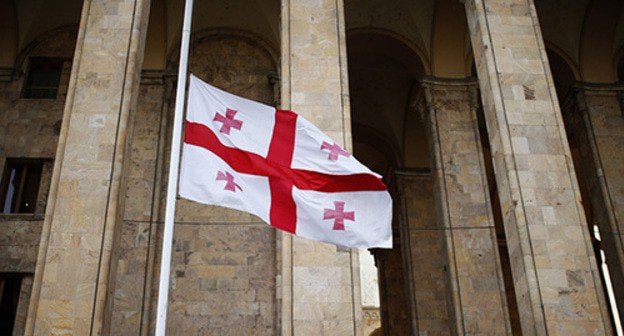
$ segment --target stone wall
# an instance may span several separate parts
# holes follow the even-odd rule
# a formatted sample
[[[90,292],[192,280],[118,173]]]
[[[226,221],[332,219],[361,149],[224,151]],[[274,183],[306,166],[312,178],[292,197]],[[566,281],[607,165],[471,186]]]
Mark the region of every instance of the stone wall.
[[[446,243],[447,232],[440,224],[436,218],[433,187],[433,178],[429,172],[397,172],[397,180],[401,191],[398,203],[400,210],[398,221],[401,221],[401,243],[405,267],[404,281],[410,290],[405,294],[409,295],[409,302],[411,313],[410,318],[414,334],[449,335],[453,333],[452,326],[454,322],[450,300],[451,296],[448,277],[449,266]]]
[[[422,102],[421,112],[426,121],[430,146],[438,223],[445,231],[448,260],[449,286],[455,319],[455,329],[458,334],[473,334],[486,333],[501,334],[510,332],[500,260],[490,202],[486,172],[476,113],[478,106],[476,82],[462,80],[432,79],[423,80],[423,93],[425,97]]]
[[[115,282],[114,299],[111,322],[111,333],[117,335],[138,335],[147,333],[149,320],[150,288],[153,282],[154,247],[158,245],[156,234],[158,213],[157,213],[160,191],[157,176],[157,169],[161,169],[158,160],[162,158],[162,145],[164,140],[162,134],[163,111],[166,107],[165,98],[169,81],[165,81],[164,72],[144,73],[134,122],[134,131],[130,141],[131,145],[129,165],[126,177],[127,184],[125,213],[122,225],[119,243],[117,276]]]
[[[61,123],[72,56],[76,37],[74,31],[62,31],[42,41],[21,57],[21,67],[18,71],[20,76],[9,81],[0,83],[0,138],[0,173],[4,170],[5,158],[33,158],[54,159]],[[28,99],[22,98],[23,87],[26,78],[29,58],[40,56],[68,59],[64,63],[56,99]],[[51,171],[51,164],[44,172],[41,191],[43,203],[38,204],[35,212],[40,214],[44,212]]]
[[[221,208],[195,204],[180,199],[174,256],[171,295],[172,301],[169,320],[172,330],[224,333],[223,326],[231,333],[273,334],[275,329],[275,235],[273,229],[250,215]],[[134,118],[134,131],[131,139],[129,167],[126,174],[126,204],[119,242],[118,261],[110,326],[112,333],[133,335],[148,332],[153,319],[158,274],[152,266],[159,261],[160,235],[164,206],[164,186],[166,182],[166,161],[173,102],[171,81],[166,81],[164,73],[146,73],[140,86],[139,103]],[[0,82],[0,171],[7,157],[46,158],[36,214],[0,215],[0,272],[34,272],[41,232],[42,223],[59,133],[71,62],[66,62],[57,100],[33,100],[20,98],[24,76],[10,82]],[[197,40],[191,62],[191,71],[206,80],[234,93],[270,104],[275,102],[275,94],[267,76],[277,70],[270,52],[248,36],[225,34],[219,36],[207,34]],[[32,55],[71,58],[76,33],[64,32],[31,51]],[[25,296],[27,303],[31,286]]]
[[[178,198],[172,260],[172,269],[167,323],[168,331],[173,334],[274,335],[276,329],[275,248],[275,230],[257,218],[248,214],[219,207],[200,204]],[[131,143],[131,156],[127,177],[126,206],[120,242],[113,314],[111,329],[113,334],[130,335],[152,333],[154,325],[163,219],[164,214],[171,127],[173,114],[175,78],[161,73],[144,73]],[[269,104],[274,104],[274,92],[267,75],[275,72],[275,62],[270,52],[251,36],[220,30],[218,35],[208,31],[195,35],[189,68],[191,72],[205,81],[235,94]]]
[[[180,199],[178,205],[172,262],[172,282],[170,293],[169,323],[174,334],[187,333],[230,335],[252,334],[259,335],[272,335],[276,332],[275,245],[275,230],[252,215],[214,206],[208,206]],[[269,52],[251,37],[222,32],[219,36],[208,34],[196,39],[190,58],[190,72],[209,83],[235,94],[268,104],[274,103],[274,93],[267,76],[276,71],[275,61]]]
[[[0,272],[34,273],[39,243],[41,233],[42,215],[34,215],[26,214],[24,215],[0,215]]]
[[[412,315],[410,309],[410,293],[406,287],[404,264],[401,255],[402,244],[395,242],[392,249],[380,249],[375,251],[376,264],[377,264],[379,271],[380,301],[380,311],[381,323],[384,335],[408,335],[413,334],[411,322]]]
[[[21,55],[17,78],[7,78],[9,81],[0,81],[0,179],[5,168],[6,158],[21,158],[42,159],[43,166],[34,214],[0,214],[0,273],[22,273],[22,282],[14,327],[14,335],[23,335],[29,303],[41,236],[43,217],[45,211],[51,179],[53,162],[56,150],[65,100],[71,62],[76,36],[74,30],[61,30],[40,41]],[[67,59],[63,67],[56,99],[22,99],[23,87],[27,73],[29,57],[38,56],[55,57]]]

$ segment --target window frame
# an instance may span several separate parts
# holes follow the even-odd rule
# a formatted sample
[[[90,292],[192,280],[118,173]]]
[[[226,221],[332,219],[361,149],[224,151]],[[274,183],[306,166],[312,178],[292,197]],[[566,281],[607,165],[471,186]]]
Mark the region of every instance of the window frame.
[[[41,188],[42,178],[45,162],[51,160],[40,158],[6,158],[0,182],[0,214],[4,215],[17,214],[36,214],[38,201],[41,196]],[[19,179],[17,188],[13,190],[10,200],[11,204],[7,204],[7,197],[9,197],[9,190],[11,183],[14,179]],[[13,178],[11,176],[13,171],[18,171]],[[10,208],[6,211],[7,205]]]
[[[58,99],[61,81],[63,77],[64,66],[66,62],[71,61],[70,59],[59,57],[33,56],[29,57],[27,69],[22,88],[21,99],[38,99],[53,100]],[[46,70],[46,68],[54,69],[56,72],[56,81],[53,86],[33,86],[33,81],[36,81],[35,76]],[[46,92],[53,92],[53,94],[46,94]]]

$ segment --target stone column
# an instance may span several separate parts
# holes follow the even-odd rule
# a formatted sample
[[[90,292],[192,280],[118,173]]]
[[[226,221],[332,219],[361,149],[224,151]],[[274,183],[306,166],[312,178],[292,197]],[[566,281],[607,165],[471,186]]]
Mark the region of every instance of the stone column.
[[[505,291],[489,194],[476,113],[478,103],[476,82],[455,80],[425,79],[422,83],[421,111],[427,125],[432,165],[437,215],[441,226],[445,231],[449,268],[450,295],[455,317],[455,329],[458,334],[502,334],[511,332],[505,297]]]
[[[395,171],[397,192],[394,196],[396,204],[395,223],[398,222],[400,234],[395,236],[395,240],[400,240],[400,245],[394,248],[401,248],[403,278],[396,279],[385,286],[380,286],[383,290],[382,294],[390,305],[388,309],[395,309],[389,313],[397,315],[389,318],[389,322],[382,326],[386,335],[453,335],[454,318],[452,314],[452,306],[448,301],[450,293],[448,278],[449,263],[446,251],[445,230],[436,218],[435,205],[433,197],[433,180],[430,171]],[[380,273],[388,273],[393,270],[380,267]],[[403,300],[408,307],[403,308]],[[401,321],[406,325],[397,325]],[[397,297],[404,294],[405,298]],[[381,256],[376,255],[376,261]]]
[[[600,237],[600,246],[604,251],[615,296],[620,316],[624,310],[624,238],[622,234],[624,230],[624,118],[619,96],[624,92],[624,86],[577,84],[574,88],[574,97],[563,105],[563,113],[568,129],[568,134],[572,135],[571,144],[578,154],[576,161],[578,174],[582,176],[587,190],[586,203],[588,208],[589,231],[593,233],[593,226],[598,225]]]
[[[532,0],[464,0],[475,60],[479,77],[482,98],[506,237],[508,246],[522,332],[527,335],[607,334],[610,328],[603,295],[571,157],[534,5]]]
[[[342,1],[325,1],[321,0],[301,1],[284,0],[282,4],[281,25],[281,109],[292,109],[316,125],[343,147],[350,151],[351,143],[347,72],[344,10]],[[280,321],[280,335],[361,335],[362,325],[358,259],[357,251],[321,243],[317,243],[280,233],[278,245],[279,277],[281,290]]]
[[[393,249],[379,249],[374,251],[375,260],[378,270],[378,286],[380,290],[380,308],[381,326],[384,336],[393,335],[413,335],[413,325],[416,319],[412,319],[411,309],[413,300],[410,300],[410,292],[406,289],[405,282],[406,272],[401,254],[401,244],[397,239],[393,245]]]
[[[55,162],[51,188],[46,211],[26,330],[26,334],[48,335],[53,334],[93,335],[104,333],[104,321],[110,317],[111,281],[115,278],[114,259],[114,248],[124,206],[124,170],[131,113],[135,107],[150,0],[84,0],[81,20]]]

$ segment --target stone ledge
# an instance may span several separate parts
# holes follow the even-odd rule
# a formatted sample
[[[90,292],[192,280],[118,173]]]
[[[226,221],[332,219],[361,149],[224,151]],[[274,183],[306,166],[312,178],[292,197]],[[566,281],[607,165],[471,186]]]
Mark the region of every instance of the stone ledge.
[[[27,221],[41,221],[45,218],[43,213],[28,214],[20,213],[16,213],[18,214],[0,214],[0,222],[6,222]]]

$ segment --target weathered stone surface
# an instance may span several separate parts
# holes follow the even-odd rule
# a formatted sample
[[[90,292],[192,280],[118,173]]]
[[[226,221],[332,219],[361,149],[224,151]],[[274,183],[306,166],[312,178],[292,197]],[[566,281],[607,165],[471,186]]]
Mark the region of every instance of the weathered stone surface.
[[[465,4],[476,66],[479,77],[484,110],[511,263],[522,330],[526,334],[560,334],[562,326],[573,324],[584,334],[604,334],[610,329],[606,311],[599,308],[605,306],[585,220],[563,125],[533,1],[469,0]],[[561,186],[533,186],[537,177],[532,174],[551,174]],[[568,283],[565,276],[569,271],[583,274],[585,281],[579,286]],[[573,291],[583,297],[582,302],[569,299],[567,294]],[[545,243],[557,242],[556,249]],[[525,122],[524,114],[532,117]]]
[[[168,332],[173,334],[274,335],[276,331],[276,299],[275,230],[251,215],[225,208],[200,204],[179,198],[177,206],[167,324]],[[173,111],[173,99],[162,105],[172,86],[167,80],[150,82],[144,77],[133,133],[126,199],[127,203],[120,243],[112,327],[113,333],[130,335],[153,332],[163,217],[168,154],[169,138],[170,118]],[[234,32],[227,34],[222,31],[218,34],[196,35],[190,61],[191,72],[208,82],[230,92],[269,104],[273,103],[274,93],[266,75],[275,71],[275,61],[268,50],[248,36]]]
[[[621,233],[624,228],[624,176],[622,148],[624,148],[624,120],[618,95],[624,92],[624,88],[610,85],[592,86],[577,85],[574,94],[565,104],[563,114],[571,139],[570,144],[575,161],[575,167],[584,185],[583,194],[585,208],[590,232],[593,232],[593,225],[597,226],[601,241],[595,240],[596,248],[604,250],[605,256],[604,260],[598,255],[599,263],[607,262],[617,305],[621,312],[624,308],[624,242]]]
[[[41,235],[44,213],[50,186],[53,161],[55,154],[69,75],[69,66],[72,62],[66,61],[62,72],[56,99],[22,99],[21,95],[26,76],[21,76],[14,81],[0,82],[0,172],[4,172],[5,158],[25,158],[42,159],[44,164],[34,214],[0,214],[0,272],[23,273],[22,284],[15,320],[14,335],[24,335],[33,279],[32,275],[35,271]],[[71,59],[75,43],[76,33],[73,29],[60,31],[35,45],[26,56],[33,57],[43,56]],[[28,68],[27,57],[21,65],[24,71]]]
[[[446,238],[447,233],[445,229],[436,218],[433,187],[433,179],[430,173],[419,173],[397,172],[397,182],[400,189],[400,205],[401,245],[405,279],[394,279],[407,283],[405,293],[396,293],[404,297],[406,308],[394,307],[390,317],[394,322],[391,334],[409,334],[411,324],[411,334],[452,335],[453,325],[452,306],[449,300],[452,290],[449,285],[449,265]],[[397,291],[399,286],[386,286],[388,291]],[[403,313],[401,309],[410,309]]]
[[[274,258],[275,252],[274,239],[275,231],[264,223],[209,225],[179,223],[176,228],[172,267],[170,302],[168,316],[168,330],[174,334],[186,333],[201,334],[207,331],[221,335],[238,335],[242,334],[271,335],[275,334],[275,267]]]
[[[0,272],[33,273],[35,269],[39,244],[41,233],[42,219],[41,215],[10,215],[10,216],[0,216],[0,261]]]
[[[440,80],[431,79],[423,81],[421,111],[429,126],[428,131],[434,178],[434,194],[436,198],[437,217],[440,227],[445,229],[446,248],[445,252],[448,256],[448,277],[450,302],[454,316],[455,329],[458,334],[504,334],[510,332],[500,258],[496,241],[496,232],[489,198],[487,180],[477,120],[476,110],[478,106],[476,86],[475,82]]]
[[[341,65],[346,64],[344,10],[342,2],[312,1],[287,1],[282,3],[281,38],[281,108],[294,110],[317,126],[340,145],[349,150],[351,146],[350,129],[350,109],[348,95],[347,68]],[[338,335],[361,335],[361,312],[358,259],[356,250],[342,249],[332,245],[314,242],[282,234],[280,243],[279,275],[282,280],[280,296],[280,322],[282,335]],[[341,307],[338,313],[335,307]]]
[[[56,100],[29,100],[20,98],[30,56],[73,58],[76,27],[49,27],[65,19],[51,14],[47,22],[37,22],[35,11],[15,13],[15,8],[51,8],[47,1],[0,1],[0,60],[0,172],[7,158],[40,158],[46,160],[34,215],[0,215],[0,271],[24,274],[14,334],[84,334],[142,335],[152,334],[173,96],[175,55],[182,1],[86,1],[82,2],[85,14],[74,79],[76,85],[69,86],[71,61],[65,63]],[[591,288],[597,282],[579,208],[579,200],[552,89],[555,85],[544,75],[546,64],[532,3],[466,0],[484,5],[490,29],[476,36],[490,38],[490,43],[474,44],[488,110],[497,98],[506,107],[488,115],[500,190],[508,230],[507,237],[524,322],[534,317],[551,335],[609,333],[595,326],[601,315]],[[237,94],[300,112],[346,147],[351,147],[347,66],[344,33],[380,35],[404,45],[409,64],[423,66],[413,73],[469,74],[471,62],[463,18],[448,24],[439,16],[458,0],[408,2],[353,1],[347,28],[343,19],[343,1],[228,1],[225,10],[206,13],[212,2],[197,4],[191,70],[209,82]],[[250,214],[179,200],[169,320],[171,334],[307,334],[347,335],[360,333],[357,257],[349,250],[300,240],[271,229]],[[443,188],[448,206],[436,219],[431,176],[419,180],[403,176],[401,240],[379,265],[385,293],[392,303],[382,314],[391,333],[451,334],[461,320],[465,328],[457,334],[499,333],[501,324],[498,276],[493,276],[495,241],[489,217],[472,118],[456,113],[440,113],[438,118],[441,172],[446,179]],[[597,222],[622,309],[622,261],[620,213],[622,200],[622,115],[615,91],[594,90],[582,91],[586,119],[574,128],[586,130],[580,151],[589,191],[590,224]],[[129,13],[146,3],[159,8],[151,25],[152,63],[163,67],[140,83],[119,66],[127,60],[127,69],[139,69],[141,60],[132,53],[142,47],[144,26],[129,32],[130,22],[146,21]],[[403,134],[420,134],[422,130],[399,118],[391,124],[369,125],[396,143],[396,162],[379,164],[381,173],[402,164],[409,166],[429,155],[421,147],[403,145]],[[443,88],[437,111],[462,111],[461,94]],[[444,45],[461,44],[453,69],[444,68]],[[280,68],[280,86],[273,87],[266,78]],[[65,132],[60,131],[66,95],[69,99]],[[377,71],[387,63],[380,62],[354,71]],[[402,115],[405,101],[384,108]],[[61,149],[56,174],[51,173],[58,144]],[[385,87],[387,77],[370,83],[370,87]],[[567,45],[574,63],[579,60],[574,46]],[[29,308],[30,282],[36,296]],[[55,224],[43,225],[46,205],[51,205],[46,222]],[[129,136],[127,150],[118,139]],[[266,48],[282,44],[282,53]],[[496,62],[483,55],[494,50]],[[45,239],[36,261],[42,231]],[[132,98],[138,91],[139,99],[136,110]],[[413,80],[406,73],[405,91]],[[248,26],[239,23],[252,15]],[[24,320],[31,309],[30,326]],[[129,44],[130,32],[138,38]],[[483,17],[470,11],[473,20]],[[392,95],[389,89],[375,94]],[[393,49],[388,56],[402,54]]]
[[[365,307],[363,310],[363,322],[364,326],[363,335],[370,335],[377,330],[381,330],[381,319],[380,315],[379,308],[369,307]]]
[[[81,27],[84,38],[78,42],[79,58],[73,60],[75,78],[68,90],[69,100],[64,117],[67,122],[61,130],[63,146],[57,151],[57,159],[62,161],[53,175],[50,197],[55,199],[50,205],[43,229],[46,234],[43,238],[33,286],[34,306],[25,333],[61,333],[82,334],[103,332],[105,316],[104,307],[107,303],[109,279],[115,275],[115,265],[110,259],[120,224],[118,220],[123,212],[123,201],[119,201],[119,191],[124,189],[123,171],[127,136],[132,132],[128,120],[136,103],[137,85],[127,85],[138,78],[140,61],[143,53],[143,38],[149,10],[149,1],[109,1],[105,2],[92,1],[85,3]]]

